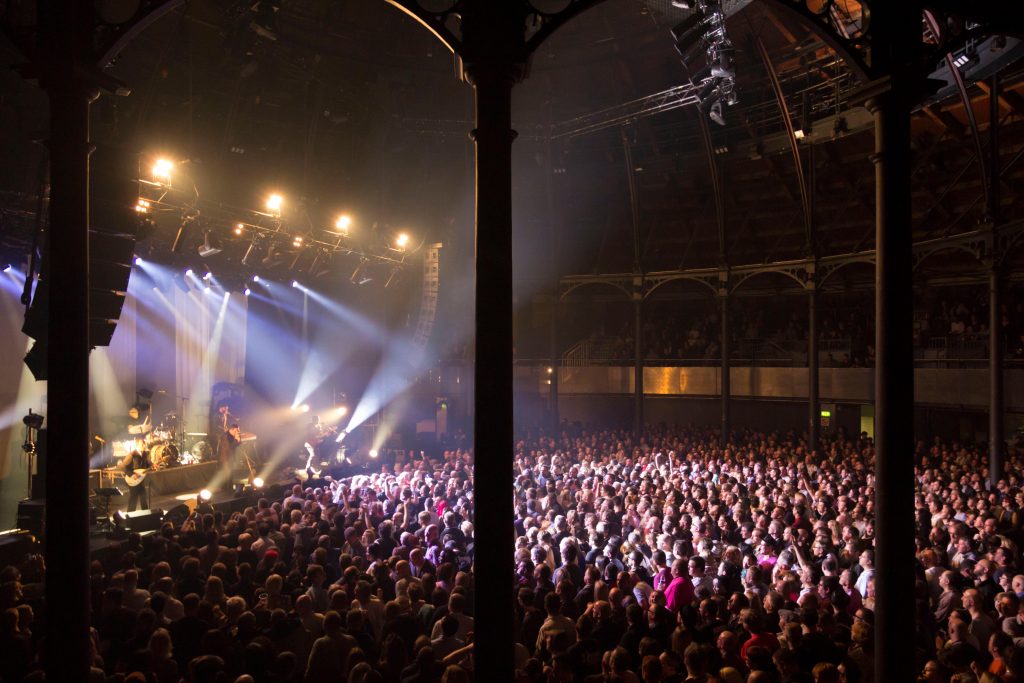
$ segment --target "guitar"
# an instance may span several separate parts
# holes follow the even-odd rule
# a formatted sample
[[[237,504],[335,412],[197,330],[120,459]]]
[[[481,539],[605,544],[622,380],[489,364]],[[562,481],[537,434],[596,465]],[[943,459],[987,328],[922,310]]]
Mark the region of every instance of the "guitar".
[[[142,483],[148,473],[148,468],[137,468],[130,474],[125,474],[124,479],[127,485],[133,487]]]
[[[307,460],[303,469],[305,472],[310,473],[312,477],[321,477],[322,470],[313,469],[312,462],[315,456],[315,451],[313,447],[309,442],[305,442],[304,447],[308,454]]]

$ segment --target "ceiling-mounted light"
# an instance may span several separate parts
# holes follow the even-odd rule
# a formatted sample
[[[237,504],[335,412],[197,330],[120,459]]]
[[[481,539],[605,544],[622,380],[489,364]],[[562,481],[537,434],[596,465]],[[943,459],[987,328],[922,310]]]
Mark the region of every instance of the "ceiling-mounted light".
[[[197,247],[197,252],[199,256],[205,258],[220,253],[222,250],[220,240],[211,234],[211,231],[207,230],[204,235],[204,240],[202,244]]]
[[[347,235],[349,228],[351,224],[351,218],[347,215],[340,215],[335,222],[335,226],[336,230],[342,234]]]
[[[171,160],[164,158],[158,158],[154,163],[151,169],[151,173],[153,177],[161,181],[170,181],[174,164]]]
[[[279,215],[283,204],[283,197],[279,194],[274,193],[269,195],[266,201],[266,208],[272,212]]]
[[[721,98],[713,102],[708,113],[709,118],[715,123],[721,126],[725,126],[726,122],[723,115]]]

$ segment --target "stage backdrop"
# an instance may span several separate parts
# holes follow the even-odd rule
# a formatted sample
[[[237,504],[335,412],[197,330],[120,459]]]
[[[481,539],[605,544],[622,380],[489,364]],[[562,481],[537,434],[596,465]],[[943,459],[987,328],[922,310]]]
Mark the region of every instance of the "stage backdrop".
[[[244,295],[193,285],[187,292],[178,287],[154,289],[154,282],[133,272],[122,315],[109,347],[94,349],[90,356],[90,429],[108,439],[121,437],[129,406],[135,402],[137,389],[153,390],[154,421],[159,424],[170,413],[185,415],[187,431],[206,432],[211,388],[217,382],[242,382],[245,364],[247,304]],[[0,274],[0,530],[11,528],[15,522],[17,502],[27,494],[27,460],[21,451],[24,433],[22,419],[30,409],[46,415],[46,382],[36,382],[22,360],[32,341],[20,332],[24,311],[19,301],[23,280],[23,267]]]

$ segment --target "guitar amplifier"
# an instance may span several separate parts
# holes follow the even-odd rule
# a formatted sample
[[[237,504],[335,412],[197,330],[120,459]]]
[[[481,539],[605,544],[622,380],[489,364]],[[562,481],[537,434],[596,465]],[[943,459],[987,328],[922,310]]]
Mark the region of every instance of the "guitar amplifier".
[[[18,528],[28,531],[32,534],[39,538],[45,538],[45,499],[25,499],[18,502],[16,523]]]

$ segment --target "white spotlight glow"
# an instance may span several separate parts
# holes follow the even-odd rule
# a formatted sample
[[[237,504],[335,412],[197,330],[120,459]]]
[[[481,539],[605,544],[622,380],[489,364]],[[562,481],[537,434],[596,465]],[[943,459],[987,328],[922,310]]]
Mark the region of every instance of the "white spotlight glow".
[[[242,235],[244,231],[244,225],[241,223],[237,223],[234,229],[234,233],[237,237],[238,236]]]
[[[308,413],[310,410],[310,406],[307,404],[303,404],[298,407],[298,411],[302,413]]]
[[[283,204],[283,197],[277,193],[269,195],[267,199],[266,204],[267,209],[274,212],[279,212]]]
[[[200,500],[204,501],[208,501],[212,498],[212,494],[210,490],[204,488],[199,492],[199,496]]]
[[[244,295],[246,296],[250,296],[251,294],[251,289],[247,287],[244,290]]]
[[[395,243],[398,248],[403,249],[406,247],[409,242],[409,235],[406,233],[400,233],[396,238]]]
[[[212,273],[208,270],[203,277],[203,280],[209,281],[212,277]]]
[[[301,287],[300,283],[296,280],[293,280],[291,284],[292,287],[295,288],[301,288]]]
[[[336,219],[335,223],[335,227],[339,230],[346,233],[351,224],[351,218],[347,215],[341,215]]]
[[[152,174],[155,178],[166,179],[170,179],[171,174],[173,167],[173,162],[165,158],[158,158],[155,162],[151,170]]]
[[[258,489],[263,487],[265,483],[263,479],[259,477],[255,477],[252,482],[254,487]]]
[[[140,265],[144,263],[143,259],[139,257],[135,257],[134,260],[134,264],[136,265]]]
[[[3,272],[6,273],[10,273],[12,270],[12,266],[9,264],[3,268]]]
[[[377,449],[370,449],[368,453],[370,458],[376,459],[377,458],[379,454]]]
[[[345,416],[348,412],[347,406],[342,405],[337,407],[334,411],[335,416],[340,418]]]
[[[194,271],[190,268],[189,268],[185,270],[185,276],[190,276],[194,275]]]

